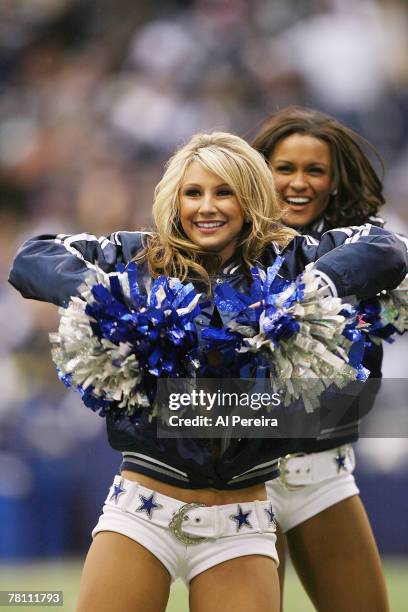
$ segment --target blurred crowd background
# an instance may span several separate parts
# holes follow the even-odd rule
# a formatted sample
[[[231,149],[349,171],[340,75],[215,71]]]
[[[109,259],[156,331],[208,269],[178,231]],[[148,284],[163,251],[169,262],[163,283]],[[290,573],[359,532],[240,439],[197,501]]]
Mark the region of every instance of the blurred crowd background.
[[[84,408],[75,393],[67,392],[57,380],[50,358],[47,333],[58,326],[56,307],[25,301],[6,283],[11,259],[19,243],[32,234],[88,231],[100,235],[121,229],[149,228],[153,189],[170,154],[196,130],[230,130],[250,140],[268,114],[289,104],[305,105],[329,112],[367,137],[379,149],[386,166],[385,180],[387,203],[383,212],[390,228],[408,235],[408,12],[405,0],[154,0],[0,0],[0,277],[0,561],[79,553],[85,549],[113,472],[118,469],[120,457],[106,446],[103,420]],[[359,442],[359,483],[383,553],[408,553],[407,439],[365,439]],[[386,349],[385,376],[408,378],[407,341],[401,340]]]

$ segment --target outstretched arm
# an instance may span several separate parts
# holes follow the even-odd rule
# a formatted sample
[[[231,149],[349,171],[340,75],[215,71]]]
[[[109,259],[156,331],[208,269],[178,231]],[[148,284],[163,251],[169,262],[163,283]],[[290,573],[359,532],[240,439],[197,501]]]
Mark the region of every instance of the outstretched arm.
[[[297,236],[283,253],[290,274],[298,274],[301,270],[295,268],[301,264],[304,267],[311,262],[315,262],[313,267],[326,281],[331,287],[332,293],[342,297],[348,295],[356,295],[361,298],[369,297],[375,295],[384,289],[392,289],[402,282],[408,270],[408,261],[407,246],[401,238],[385,229],[368,224],[361,226],[334,229],[325,233],[319,242],[309,236]]]
[[[9,281],[24,297],[66,306],[72,296],[77,294],[78,288],[84,281],[88,272],[93,270],[97,267],[107,273],[114,272],[117,263],[128,263],[143,247],[145,234],[138,232],[117,232],[107,237],[97,237],[84,233],[72,236],[64,235],[43,235],[32,239],[25,242],[17,254],[10,274]]]

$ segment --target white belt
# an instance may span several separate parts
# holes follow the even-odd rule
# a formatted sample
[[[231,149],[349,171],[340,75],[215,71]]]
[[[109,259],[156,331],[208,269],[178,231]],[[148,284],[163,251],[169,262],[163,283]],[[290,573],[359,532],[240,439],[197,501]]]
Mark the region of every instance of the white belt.
[[[215,506],[209,506],[199,503],[185,503],[156,492],[140,485],[136,482],[116,476],[104,504],[112,505],[127,513],[137,516],[158,526],[168,528],[174,536],[185,544],[197,544],[211,538],[232,536],[242,533],[275,533],[276,527],[271,501],[254,501]]]
[[[350,445],[345,445],[335,449],[319,452],[306,454],[302,453],[291,454],[287,455],[281,459],[279,464],[280,470],[280,474],[279,481],[288,489],[295,488],[324,481],[341,473],[350,473],[354,470],[355,462],[354,451]]]

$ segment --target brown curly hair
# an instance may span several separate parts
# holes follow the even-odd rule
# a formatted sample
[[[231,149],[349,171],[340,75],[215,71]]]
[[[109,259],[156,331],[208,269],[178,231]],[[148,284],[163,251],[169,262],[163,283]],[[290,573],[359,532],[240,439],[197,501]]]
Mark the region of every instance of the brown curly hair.
[[[275,113],[268,119],[252,142],[252,146],[256,149],[268,160],[280,140],[296,133],[305,134],[327,142],[330,148],[333,167],[333,187],[335,191],[324,213],[330,226],[335,227],[364,223],[371,216],[376,214],[381,206],[385,204],[382,181],[378,176],[363,149],[368,149],[378,161],[383,174],[384,165],[380,155],[374,146],[361,136],[329,115],[316,110],[294,106],[290,106]]]

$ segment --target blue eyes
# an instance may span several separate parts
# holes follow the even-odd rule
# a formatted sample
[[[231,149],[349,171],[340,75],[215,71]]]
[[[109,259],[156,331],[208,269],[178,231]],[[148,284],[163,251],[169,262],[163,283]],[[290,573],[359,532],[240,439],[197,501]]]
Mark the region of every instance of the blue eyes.
[[[194,198],[195,197],[200,197],[204,194],[198,189],[188,189],[183,192],[185,196]],[[215,194],[218,197],[230,197],[234,195],[233,191],[232,190],[223,188],[216,191]]]

